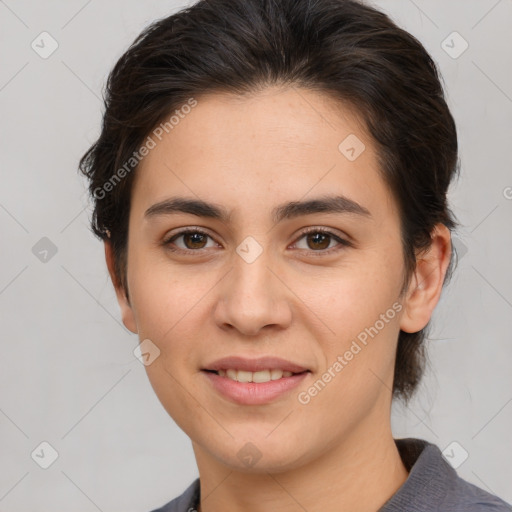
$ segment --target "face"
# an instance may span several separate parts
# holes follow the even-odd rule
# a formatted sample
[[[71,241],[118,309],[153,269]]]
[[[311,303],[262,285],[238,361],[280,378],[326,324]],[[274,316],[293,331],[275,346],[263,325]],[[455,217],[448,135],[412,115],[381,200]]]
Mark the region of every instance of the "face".
[[[198,104],[158,141],[141,163],[133,187],[129,226],[127,277],[130,303],[117,290],[125,324],[160,355],[145,367],[152,386],[165,409],[192,440],[195,452],[234,469],[280,471],[297,467],[333,449],[383,430],[389,417],[395,351],[399,329],[420,330],[429,318],[435,297],[414,317],[399,296],[404,272],[398,209],[378,170],[375,149],[353,111],[323,94],[307,90],[270,88],[249,97],[215,94],[198,98]],[[254,468],[247,461],[247,454],[261,459]]]

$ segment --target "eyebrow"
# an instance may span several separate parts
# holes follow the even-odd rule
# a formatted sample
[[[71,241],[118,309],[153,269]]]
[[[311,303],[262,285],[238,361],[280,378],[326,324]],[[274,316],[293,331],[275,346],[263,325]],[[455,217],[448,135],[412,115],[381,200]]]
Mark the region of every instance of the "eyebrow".
[[[271,215],[274,223],[278,223],[285,219],[291,219],[309,214],[322,213],[354,214],[363,217],[371,218],[372,216],[368,209],[356,202],[342,195],[335,196],[325,196],[305,201],[291,201],[278,206],[273,209]],[[184,197],[171,197],[149,207],[145,212],[144,217],[149,218],[180,213],[191,214],[200,217],[216,219],[229,224],[232,213],[225,208],[216,204],[197,199],[191,199]]]

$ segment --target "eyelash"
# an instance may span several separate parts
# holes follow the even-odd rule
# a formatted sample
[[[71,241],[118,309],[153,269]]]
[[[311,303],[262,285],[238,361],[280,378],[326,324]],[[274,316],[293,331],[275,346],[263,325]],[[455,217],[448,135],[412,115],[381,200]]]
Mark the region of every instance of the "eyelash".
[[[324,228],[319,228],[311,227],[303,230],[297,239],[296,243],[305,236],[312,233],[320,233],[328,236],[337,241],[339,245],[329,249],[319,250],[300,249],[302,250],[311,252],[316,256],[322,257],[324,255],[330,255],[333,251],[337,251],[347,247],[353,247],[352,243],[338,236],[331,231]],[[198,228],[188,228],[174,234],[169,238],[165,239],[162,243],[169,251],[186,254],[197,253],[204,249],[192,249],[172,248],[171,245],[175,240],[181,236],[189,234],[198,234],[207,236],[213,240],[213,238],[207,233]]]

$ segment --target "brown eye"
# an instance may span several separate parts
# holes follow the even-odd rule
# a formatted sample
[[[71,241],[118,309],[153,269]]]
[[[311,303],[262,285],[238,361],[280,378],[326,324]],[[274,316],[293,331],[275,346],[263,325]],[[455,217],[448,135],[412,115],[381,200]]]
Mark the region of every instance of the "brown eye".
[[[299,249],[308,251],[312,253],[318,253],[317,255],[329,254],[340,249],[352,246],[350,242],[338,236],[332,232],[324,229],[316,228],[312,228],[302,233],[299,239],[295,244]],[[335,245],[331,243],[335,241]]]
[[[213,240],[207,233],[197,230],[184,230],[163,241],[163,245],[170,250],[178,252],[180,251],[187,252],[187,251],[194,252],[198,252],[202,249],[215,246],[215,244],[208,246],[208,239]]]
[[[187,249],[199,249],[204,248],[205,242],[206,244],[207,235],[195,232],[190,233],[182,234],[184,243]]]
[[[311,249],[315,250],[320,249],[324,249],[328,248],[330,244],[331,236],[321,232],[315,233],[306,235],[306,239],[308,240],[308,245]]]

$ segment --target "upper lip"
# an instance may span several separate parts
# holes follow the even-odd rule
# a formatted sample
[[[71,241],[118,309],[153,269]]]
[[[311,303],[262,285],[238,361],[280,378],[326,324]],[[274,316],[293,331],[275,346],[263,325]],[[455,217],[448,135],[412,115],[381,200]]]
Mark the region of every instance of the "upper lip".
[[[293,373],[300,373],[309,370],[306,368],[293,362],[277,357],[267,356],[254,359],[250,359],[238,356],[231,356],[229,357],[221,358],[207,365],[204,369],[213,371],[233,369],[254,372],[271,369],[280,369],[284,371],[289,371]]]

